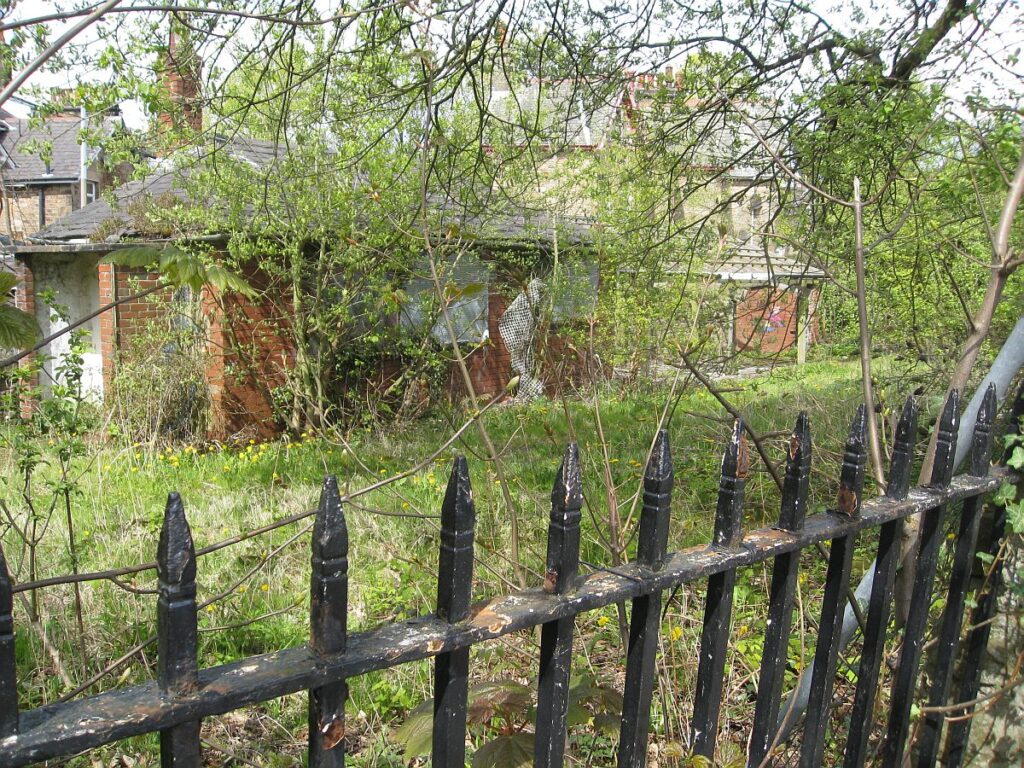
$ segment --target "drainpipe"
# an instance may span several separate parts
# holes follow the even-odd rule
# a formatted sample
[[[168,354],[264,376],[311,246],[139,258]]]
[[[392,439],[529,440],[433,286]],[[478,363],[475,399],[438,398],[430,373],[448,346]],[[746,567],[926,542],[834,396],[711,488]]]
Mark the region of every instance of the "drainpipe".
[[[80,203],[79,207],[85,207],[87,198],[87,186],[88,148],[86,139],[83,134],[80,139]],[[86,109],[83,105],[80,109],[80,131],[85,132],[87,117]]]

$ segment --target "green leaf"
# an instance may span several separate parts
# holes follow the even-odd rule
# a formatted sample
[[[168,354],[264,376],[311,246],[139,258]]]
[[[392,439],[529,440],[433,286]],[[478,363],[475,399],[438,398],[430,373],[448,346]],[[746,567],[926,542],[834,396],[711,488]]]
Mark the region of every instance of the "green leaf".
[[[473,768],[530,768],[533,762],[534,734],[530,733],[517,733],[508,735],[501,735],[484,745],[474,754],[472,764]]]
[[[572,727],[589,724],[592,716],[590,712],[578,702],[570,702],[568,707],[567,716],[567,726]]]
[[[21,349],[29,347],[36,341],[40,334],[40,328],[34,316],[9,304],[0,304],[0,348],[15,349]]]
[[[707,757],[696,755],[689,757],[685,764],[688,768],[713,768],[713,764]]]
[[[7,271],[0,271],[0,294],[7,294],[18,284],[18,278],[14,273]]]
[[[433,700],[431,697],[419,705],[411,712],[403,724],[396,729],[393,734],[393,739],[404,746],[404,760],[408,762],[420,756],[429,754],[431,749],[433,724]]]
[[[467,720],[473,723],[486,723],[496,714],[508,719],[517,714],[524,714],[531,705],[533,697],[531,689],[520,683],[510,680],[483,681],[469,688]]]
[[[620,733],[621,716],[613,713],[601,713],[594,716],[594,727],[608,737],[615,739]]]
[[[1008,482],[1004,481],[996,492],[992,498],[992,503],[999,506],[1006,506],[1015,500],[1017,492],[1015,486]]]
[[[1018,534],[1024,532],[1024,501],[1009,503],[1006,507],[1007,513],[1007,520],[1013,530]]]
[[[234,291],[250,297],[255,295],[255,291],[249,283],[240,276],[231,272],[219,265],[215,264],[206,267],[206,282],[214,288],[220,291]]]
[[[1010,457],[1006,462],[1011,468],[1018,469],[1024,468],[1024,446],[1017,445],[1014,449]]]

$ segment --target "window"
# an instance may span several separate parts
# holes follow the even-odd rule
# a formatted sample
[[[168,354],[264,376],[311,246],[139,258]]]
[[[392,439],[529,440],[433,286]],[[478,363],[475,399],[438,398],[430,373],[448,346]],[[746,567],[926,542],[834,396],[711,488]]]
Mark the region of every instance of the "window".
[[[471,254],[462,254],[455,263],[451,263],[444,278],[451,296],[448,313],[459,342],[477,343],[487,338],[488,330],[488,312],[490,272],[488,267]],[[404,286],[410,301],[401,310],[401,323],[407,328],[414,329],[421,328],[428,322],[432,323],[430,333],[439,343],[450,344],[451,340],[446,323],[438,307],[432,281],[424,277],[415,277]],[[426,273],[430,267],[423,266],[417,271],[421,274]]]
[[[85,189],[85,204],[87,205],[96,201],[98,192],[98,184],[94,181],[87,181]]]

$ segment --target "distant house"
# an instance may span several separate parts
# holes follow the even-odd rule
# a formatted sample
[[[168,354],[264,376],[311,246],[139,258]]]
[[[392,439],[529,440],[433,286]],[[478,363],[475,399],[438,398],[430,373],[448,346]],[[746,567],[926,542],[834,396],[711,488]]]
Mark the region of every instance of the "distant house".
[[[749,238],[726,251],[723,259],[711,261],[703,271],[725,285],[736,289],[731,305],[727,342],[731,351],[752,349],[767,354],[776,354],[796,346],[798,363],[805,363],[808,346],[815,340],[817,329],[815,310],[825,273],[821,269],[802,260],[794,258],[782,247],[768,253],[760,239]]]
[[[198,205],[206,202],[190,200],[185,178],[198,163],[232,174],[232,165],[215,162],[221,156],[257,169],[273,170],[282,156],[279,145],[238,136],[208,139],[153,162],[147,178],[126,184],[56,219],[42,218],[46,224],[12,247],[26,280],[18,304],[36,314],[45,334],[60,330],[38,298],[44,290],[53,289],[74,318],[84,317],[113,302],[117,305],[87,322],[94,350],[86,356],[86,385],[100,397],[113,379],[119,355],[162,310],[149,298],[133,298],[134,294],[158,285],[159,274],[99,262],[109,252],[143,243],[161,246],[182,232],[152,226],[143,212],[148,203]],[[526,251],[541,271],[558,253],[564,258],[576,251],[576,281],[591,298],[598,291],[598,270],[585,267],[596,233],[586,201],[554,218],[541,197],[535,205],[512,209],[497,204],[484,210],[465,210],[449,197],[428,200],[428,206],[444,226],[465,235],[464,248],[448,278],[466,294],[450,307],[458,340],[466,343],[469,375],[478,394],[500,394],[513,375],[509,353],[498,324],[520,286],[494,277],[495,254]],[[207,378],[212,409],[211,433],[220,439],[245,429],[267,435],[275,430],[273,389],[281,384],[295,357],[287,331],[291,311],[287,294],[278,296],[260,273],[245,276],[266,291],[259,303],[205,289],[201,297],[209,355]],[[649,78],[637,78],[622,93],[591,103],[565,83],[497,87],[492,96],[494,113],[508,115],[507,126],[497,125],[494,133],[512,127],[502,140],[515,139],[513,118],[533,104],[551,132],[552,163],[561,152],[598,152],[616,143],[626,143],[642,127],[651,94],[659,85]],[[771,193],[754,188],[760,175],[727,159],[732,147],[723,139],[705,150],[696,172],[718,176],[722,192],[740,202],[726,204],[734,242],[768,220]],[[434,293],[429,281],[413,279],[405,288],[411,300],[394,322],[423,327],[429,302],[416,300]],[[45,376],[53,377],[66,350],[66,337],[51,345]],[[163,76],[171,78],[171,91],[187,103],[197,88],[180,86],[181,73],[171,68]],[[192,232],[215,251],[227,247],[227,235],[221,231]],[[555,322],[566,321],[580,313],[572,300],[554,307]],[[571,348],[555,335],[548,345],[553,354],[573,358]],[[441,345],[451,342],[445,323],[427,329]],[[184,115],[199,134],[202,114],[193,109]],[[770,278],[750,287],[795,285]],[[174,300],[170,288],[156,294],[166,303]],[[451,375],[452,391],[462,388],[458,375]],[[384,370],[372,373],[385,381],[394,373]],[[259,354],[238,355],[241,348],[259,350]],[[558,386],[561,373],[545,385]]]
[[[65,323],[52,317],[40,299],[42,292],[50,289],[69,310],[70,319],[83,318],[112,303],[117,306],[92,318],[84,327],[89,332],[92,350],[86,354],[84,384],[97,397],[101,397],[114,376],[119,351],[128,349],[132,339],[165,311],[158,303],[174,301],[173,290],[165,287],[153,295],[132,298],[160,284],[159,273],[100,262],[104,256],[116,250],[141,245],[165,246],[170,232],[161,232],[145,215],[150,204],[167,205],[188,199],[184,181],[189,169],[207,153],[218,153],[255,166],[273,164],[279,152],[273,143],[235,137],[230,140],[215,140],[206,147],[183,149],[170,157],[155,161],[150,176],[118,186],[112,193],[70,213],[33,234],[28,241],[11,247],[25,276],[25,288],[18,301],[20,307],[35,314],[45,336],[57,332]],[[260,363],[266,367],[246,377],[228,377],[230,350],[217,297],[212,294],[202,296],[209,324],[211,355],[209,379],[220,434],[228,434],[240,424],[237,414],[248,414],[255,422],[269,418],[270,406],[242,380],[249,378],[266,386],[275,367],[271,347],[277,344],[277,363],[289,353],[269,335],[259,340],[269,352]],[[44,392],[67,351],[67,336],[50,344],[42,385]],[[266,307],[249,308],[254,320],[248,333],[262,334],[271,324],[263,323]],[[227,240],[214,235],[203,238],[215,247]],[[181,169],[178,161],[189,160]]]
[[[103,169],[100,150],[88,147],[83,138],[83,118],[78,109],[60,112],[44,118],[37,125],[34,120],[16,117],[0,109],[0,173],[2,177],[2,210],[0,214],[0,232],[9,236],[16,242],[25,240],[28,236],[43,229],[49,224],[98,199],[104,191],[119,181],[115,174]],[[106,133],[122,128],[121,118],[114,113],[93,120]]]
[[[558,194],[557,170],[564,158],[579,153],[598,153],[613,147],[638,145],[645,131],[663,131],[669,125],[673,139],[662,144],[674,152],[677,195],[667,194],[673,228],[681,234],[696,223],[710,221],[720,236],[702,271],[728,286],[733,307],[727,321],[730,348],[774,354],[796,345],[801,361],[814,337],[814,310],[824,273],[804,256],[779,247],[771,238],[775,220],[782,214],[776,192],[777,173],[772,156],[784,140],[764,104],[726,105],[708,110],[685,91],[683,78],[669,67],[662,73],[627,74],[622,83],[532,80],[514,85],[496,74],[487,106],[493,114],[491,136],[510,145],[529,142],[550,153],[540,168],[537,196],[540,201]],[[591,201],[570,191],[560,201],[577,217],[597,217]]]
[[[160,274],[100,262],[105,255],[119,249],[145,244],[162,248],[171,232],[154,232],[141,215],[147,202],[192,204],[185,179],[198,163],[231,174],[232,164],[214,160],[217,156],[269,172],[283,150],[276,144],[237,136],[186,149],[153,164],[153,172],[143,180],[126,183],[109,195],[54,222],[12,249],[26,274],[28,288],[20,302],[23,309],[34,311],[46,335],[59,329],[60,321],[54,321],[38,299],[42,290],[53,289],[70,310],[72,318],[83,317],[112,302],[123,302],[87,323],[94,349],[86,358],[86,384],[100,397],[116,373],[118,354],[163,311],[150,297],[136,299],[131,296],[158,284]],[[201,296],[209,356],[207,375],[212,411],[211,435],[222,439],[245,429],[266,435],[275,431],[272,388],[283,383],[285,371],[294,363],[294,351],[287,331],[290,301],[287,294],[268,290],[257,304],[237,295],[222,295],[207,287]],[[452,200],[431,200],[445,225],[469,235],[470,251],[461,253],[449,278],[457,288],[474,287],[472,295],[452,306],[457,338],[472,348],[465,357],[476,392],[483,395],[501,393],[511,376],[509,356],[497,327],[509,300],[497,289],[488,265],[492,252],[530,251],[543,259],[553,232],[549,221],[541,214],[489,212],[483,215],[460,210]],[[406,285],[411,300],[396,321],[413,327],[424,321],[423,309],[433,302],[420,300],[433,295],[433,287],[421,278]],[[557,230],[564,253],[588,246],[589,230],[584,221],[561,221]],[[226,247],[228,235],[216,231],[196,234],[214,251]],[[47,374],[58,368],[67,341],[60,340],[51,346]],[[450,343],[446,328],[439,322],[431,331],[440,344]],[[266,289],[266,276],[253,272],[244,276],[252,283]],[[452,392],[459,392],[463,385],[453,369],[450,379]],[[164,288],[157,296],[170,302],[173,291]],[[241,348],[262,350],[260,354],[238,355]],[[386,378],[394,373],[387,369],[368,374]]]

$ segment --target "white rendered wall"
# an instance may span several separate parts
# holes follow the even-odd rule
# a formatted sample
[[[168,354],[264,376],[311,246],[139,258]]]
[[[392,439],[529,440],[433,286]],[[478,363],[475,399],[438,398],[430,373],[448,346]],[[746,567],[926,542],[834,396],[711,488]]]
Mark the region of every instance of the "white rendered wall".
[[[53,317],[43,300],[43,292],[49,289],[53,290],[56,302],[67,307],[70,320],[75,321],[99,309],[98,257],[80,254],[72,257],[37,255],[33,258],[32,267],[36,294],[35,298],[36,314],[43,336],[48,336],[65,327],[66,323]],[[85,340],[88,348],[84,355],[83,389],[90,398],[101,400],[103,392],[103,369],[100,348],[100,322],[97,316],[80,328],[88,333]],[[50,393],[55,376],[69,350],[70,334],[65,334],[49,344],[40,353],[49,357],[44,363],[40,378],[44,396]]]

